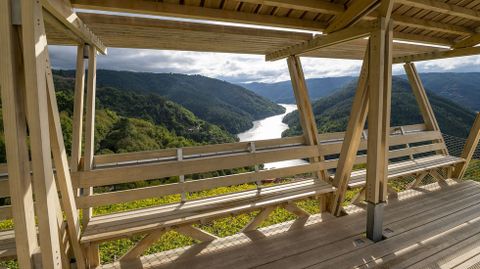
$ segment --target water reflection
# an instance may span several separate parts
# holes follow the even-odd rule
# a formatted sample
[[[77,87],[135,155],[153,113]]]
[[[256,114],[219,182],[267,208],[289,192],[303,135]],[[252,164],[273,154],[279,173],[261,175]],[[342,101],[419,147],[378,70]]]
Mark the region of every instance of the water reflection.
[[[297,106],[293,104],[279,104],[287,109],[284,114],[274,116],[259,120],[253,122],[254,126],[250,129],[244,132],[237,135],[241,142],[280,138],[283,131],[287,130],[289,126],[282,122],[283,118],[289,113],[297,110]],[[292,166],[305,163],[305,161],[301,160],[290,160],[288,161],[277,162],[271,163],[267,163],[264,165],[265,169],[279,168]]]

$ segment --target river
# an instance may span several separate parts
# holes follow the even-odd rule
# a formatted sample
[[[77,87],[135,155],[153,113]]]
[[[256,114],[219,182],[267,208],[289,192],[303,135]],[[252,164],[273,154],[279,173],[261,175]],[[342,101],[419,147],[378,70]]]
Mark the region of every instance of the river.
[[[286,112],[282,114],[265,118],[257,121],[253,121],[253,127],[245,132],[237,134],[240,142],[249,141],[263,140],[270,139],[281,138],[282,132],[288,129],[288,125],[282,122],[283,118],[289,113],[297,110],[297,106],[293,104],[278,104],[285,108]],[[301,164],[306,162],[302,160],[289,160],[285,161],[270,163],[266,163],[264,166],[265,169],[279,168],[291,166]]]

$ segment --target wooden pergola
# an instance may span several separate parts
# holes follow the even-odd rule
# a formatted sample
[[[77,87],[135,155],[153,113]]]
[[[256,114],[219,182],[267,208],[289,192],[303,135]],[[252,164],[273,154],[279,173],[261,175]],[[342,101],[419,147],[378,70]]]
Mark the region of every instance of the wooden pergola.
[[[11,199],[11,206],[1,207],[2,216],[14,219],[13,252],[21,268],[69,268],[72,256],[78,269],[99,267],[98,245],[102,242],[139,234],[146,236],[120,260],[127,262],[138,261],[143,252],[168,230],[174,229],[201,241],[216,240],[215,236],[190,225],[219,216],[255,210],[261,211],[243,231],[255,230],[276,206],[281,206],[300,217],[309,215],[291,201],[316,196],[323,210],[337,216],[347,214],[342,206],[347,188],[353,184],[363,187],[362,195],[367,204],[366,235],[375,242],[383,238],[383,210],[389,192],[387,180],[408,174],[416,174],[416,185],[429,173],[440,181],[450,178],[461,179],[479,139],[480,119],[476,120],[461,159],[449,156],[429,102],[413,62],[480,54],[480,1],[408,0],[168,0],[161,1],[127,0],[4,0],[0,2],[0,84],[8,163],[0,192]],[[128,48],[230,53],[265,55],[266,61],[287,60],[303,130],[303,136],[273,140],[146,152],[94,156],[96,65],[97,54],[107,54],[107,48]],[[318,134],[299,56],[364,60],[346,133]],[[237,194],[226,204],[213,200],[198,201],[200,208],[181,198],[185,209],[179,213],[168,208],[102,217],[92,217],[92,207],[178,193],[193,192],[214,187],[256,182],[269,178],[305,173],[313,173],[313,179],[272,188],[259,186],[258,192]],[[72,152],[65,151],[47,45],[77,46],[77,57]],[[424,120],[424,124],[394,128],[390,126],[392,67],[396,63],[403,63]],[[307,165],[186,182],[184,175],[259,164],[266,162],[308,157]],[[180,176],[180,183],[115,193],[95,194],[92,187],[173,176]],[[389,167],[389,157],[410,156],[408,161]],[[363,174],[352,173],[353,165],[366,162],[367,167]],[[413,154],[435,152],[429,159],[415,160]],[[403,151],[391,151],[391,145],[408,145]],[[85,59],[88,59],[88,79],[85,83]],[[437,173],[437,168],[446,169],[447,177]],[[408,146],[430,140],[427,146]],[[334,160],[324,158],[328,155],[340,155]],[[168,219],[164,212],[179,215]],[[80,207],[83,213],[83,225],[79,213]],[[195,215],[196,210],[202,210],[202,216]],[[152,214],[162,215],[161,219],[155,219]],[[366,156],[358,153],[368,148]],[[368,121],[368,131],[363,129]]]

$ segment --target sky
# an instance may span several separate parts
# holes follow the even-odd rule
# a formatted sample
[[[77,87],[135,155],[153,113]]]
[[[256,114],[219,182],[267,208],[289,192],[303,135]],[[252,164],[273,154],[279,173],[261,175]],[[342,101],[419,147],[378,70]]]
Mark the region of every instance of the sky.
[[[198,74],[223,80],[233,83],[264,82],[275,82],[289,80],[289,76],[286,61],[282,60],[267,63],[262,55],[252,55],[217,53],[129,49],[109,48],[107,56],[99,55],[97,59],[97,69],[103,69],[122,70],[142,72],[169,73]],[[306,78],[312,78],[342,76],[357,76],[361,65],[361,61],[312,58],[301,58]],[[421,72],[480,72],[480,56],[466,57],[423,62],[417,63],[417,69]],[[60,46],[49,46],[51,60],[55,69],[75,69],[76,47]],[[402,65],[394,65],[394,75],[403,73]]]

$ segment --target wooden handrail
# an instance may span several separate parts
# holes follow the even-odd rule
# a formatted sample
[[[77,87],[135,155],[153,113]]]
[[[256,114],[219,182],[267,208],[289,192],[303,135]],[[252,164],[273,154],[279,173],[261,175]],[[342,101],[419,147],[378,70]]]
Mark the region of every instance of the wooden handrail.
[[[470,162],[476,149],[480,139],[480,113],[477,113],[477,115],[471,129],[463,150],[461,156],[466,161],[457,165],[453,173],[453,178],[461,179],[464,176]]]
[[[173,148],[171,149],[165,149],[149,151],[136,152],[115,154],[97,155],[94,158],[94,163],[97,167],[102,166],[106,166],[119,164],[138,163],[152,161],[156,159],[169,160],[167,159],[176,160],[177,148]],[[219,154],[231,153],[248,152],[249,150],[250,142],[238,142],[232,143],[186,147],[182,148],[185,158],[192,156],[211,156]],[[292,137],[264,140],[259,140],[255,141],[256,149],[259,150],[270,148],[277,148],[283,146],[301,145],[305,142],[303,136]],[[342,141],[345,134],[344,132],[335,132],[331,133],[318,134],[319,140],[323,143],[333,140]],[[406,133],[416,131],[425,131],[425,124],[414,124],[403,126]],[[401,127],[392,127],[391,129],[392,133],[397,131]]]

